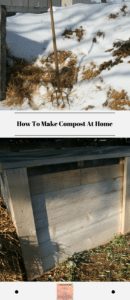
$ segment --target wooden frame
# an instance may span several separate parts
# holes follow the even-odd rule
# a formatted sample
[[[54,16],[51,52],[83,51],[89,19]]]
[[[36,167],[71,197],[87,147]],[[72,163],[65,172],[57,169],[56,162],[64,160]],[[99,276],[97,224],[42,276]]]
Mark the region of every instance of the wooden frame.
[[[72,149],[72,153],[70,155],[70,150],[64,150],[64,156],[62,150],[57,151],[60,154],[54,154],[52,150],[50,152],[52,153],[51,157],[48,150],[47,155],[43,154],[43,155],[39,160],[38,151],[32,152],[33,156],[33,160],[26,160],[22,158],[28,154],[25,150],[22,157],[22,153],[18,153],[19,161],[14,155],[10,156],[10,162],[2,161],[4,159],[0,158],[1,162],[1,171],[2,193],[5,200],[6,198],[7,205],[9,209],[19,237],[23,254],[25,265],[27,272],[28,279],[31,280],[40,275],[44,272],[44,269],[39,248],[36,229],[33,212],[32,205],[29,182],[28,177],[28,168],[35,166],[41,166],[45,164],[51,165],[53,163],[58,163],[72,161],[77,161],[88,160],[97,159],[115,157],[121,157],[121,162],[124,166],[123,179],[122,215],[120,222],[121,226],[121,233],[125,234],[130,231],[130,163],[130,150],[128,151],[129,147],[124,147],[123,151],[117,147],[113,147],[110,151],[98,151],[95,150],[93,154],[84,153],[83,149]]]

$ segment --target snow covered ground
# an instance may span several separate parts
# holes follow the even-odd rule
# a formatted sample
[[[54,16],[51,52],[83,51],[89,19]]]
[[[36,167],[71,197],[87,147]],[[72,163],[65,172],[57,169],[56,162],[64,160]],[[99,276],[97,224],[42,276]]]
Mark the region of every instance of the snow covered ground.
[[[108,110],[112,109],[108,105],[103,105],[107,100],[109,91],[114,89],[119,92],[123,89],[127,95],[127,100],[130,100],[130,55],[122,58],[122,63],[119,63],[111,67],[110,69],[106,68],[100,74],[93,78],[83,80],[83,71],[90,68],[91,69],[93,65],[97,68],[104,62],[111,60],[114,61],[116,57],[112,56],[112,51],[105,52],[112,48],[114,42],[119,42],[128,40],[130,37],[130,2],[126,3],[127,7],[124,12],[120,10],[124,4],[117,3],[115,4],[78,4],[63,8],[55,8],[54,13],[58,50],[70,50],[77,58],[77,65],[79,69],[77,81],[74,85],[69,94],[69,106],[66,102],[66,106],[61,108],[64,110],[78,111],[91,109],[92,110]],[[7,19],[7,45],[13,55],[20,58],[24,58],[29,61],[35,60],[35,65],[40,66],[41,57],[49,55],[53,50],[52,38],[49,12],[42,14],[17,14]],[[50,101],[46,101],[47,97],[47,89],[44,85],[39,87],[33,96],[33,100],[37,108],[44,111],[60,110],[61,106],[56,106]],[[81,25],[84,30],[84,34],[82,39],[79,42],[74,34],[69,39],[62,35],[65,29],[73,29],[80,28]],[[22,106],[13,104],[9,109],[30,109],[29,100],[25,98]],[[8,107],[6,101],[1,104],[1,109],[7,109]],[[109,18],[110,14],[115,14],[116,18]],[[130,109],[130,106],[125,104],[124,109]],[[97,32],[103,33],[100,35],[98,37]]]

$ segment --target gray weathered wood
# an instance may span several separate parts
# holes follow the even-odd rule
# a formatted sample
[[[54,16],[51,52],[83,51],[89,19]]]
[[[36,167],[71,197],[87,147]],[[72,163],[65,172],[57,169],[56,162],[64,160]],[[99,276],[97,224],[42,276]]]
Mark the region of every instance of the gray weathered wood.
[[[68,175],[68,171],[64,171],[55,173],[47,174],[42,175],[30,176],[29,182],[30,184],[30,188],[32,195],[39,194],[43,192],[49,192],[63,189],[75,186],[83,185],[87,183],[93,183],[103,181],[106,179],[114,178],[122,176],[123,168],[123,166],[118,164],[119,165],[113,165],[107,166],[95,168],[87,168],[74,170],[70,170],[69,173],[69,177]]]
[[[123,194],[123,204],[122,221],[122,233],[125,233],[123,234],[130,232],[130,156],[129,158],[125,158],[124,169],[124,173]]]
[[[23,254],[25,266],[27,271],[28,279],[31,280],[37,276],[41,275],[43,272],[43,268],[40,254],[35,226],[33,215],[31,200],[28,185],[28,179],[26,169],[18,169],[14,170],[6,170],[4,173],[4,179],[6,194],[8,193],[8,198],[7,200],[10,211],[19,237]]]
[[[43,12],[47,11],[49,7],[49,1],[47,0],[0,0],[0,5],[5,5],[7,9],[7,12],[33,12],[31,13]],[[53,3],[53,5],[57,6],[61,6],[61,0],[54,0]]]
[[[5,6],[1,6],[0,4],[0,101],[5,99],[6,97],[6,10]]]
[[[30,189],[32,197],[32,203],[39,244],[41,249],[41,254],[43,258],[43,263],[46,270],[63,260],[68,256],[76,252],[95,247],[108,241],[116,234],[121,231],[121,223],[120,223],[122,208],[122,193],[123,171],[122,164],[108,166],[61,172],[52,174],[40,175],[37,181],[37,176],[30,176],[29,180],[30,184]],[[41,184],[37,184],[39,180]]]
[[[92,160],[103,159],[116,158],[129,157],[130,155],[130,146],[116,146],[112,147],[87,147],[63,149],[58,150],[56,149],[52,149],[32,151],[28,151],[16,153],[10,153],[10,157],[7,152],[6,154],[4,151],[4,156],[0,151],[0,170],[5,169],[15,168],[22,167],[26,167],[26,168],[38,166],[49,165],[65,163],[82,161],[85,160]]]

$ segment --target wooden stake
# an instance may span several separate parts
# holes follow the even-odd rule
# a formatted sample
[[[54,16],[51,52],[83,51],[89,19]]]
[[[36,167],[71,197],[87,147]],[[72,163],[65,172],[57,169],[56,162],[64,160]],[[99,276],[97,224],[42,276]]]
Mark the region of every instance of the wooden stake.
[[[57,85],[58,91],[60,91],[60,74],[59,70],[58,55],[56,40],[55,27],[54,21],[53,10],[52,0],[50,0],[50,7],[51,23],[52,32],[53,44],[54,51],[55,67],[56,71]]]

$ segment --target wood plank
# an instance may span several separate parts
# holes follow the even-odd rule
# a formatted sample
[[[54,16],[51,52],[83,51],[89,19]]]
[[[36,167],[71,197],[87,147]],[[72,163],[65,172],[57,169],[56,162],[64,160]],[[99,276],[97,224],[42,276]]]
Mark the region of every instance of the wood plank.
[[[33,197],[32,198],[34,209],[37,205],[37,198],[41,199],[41,204],[39,199],[39,209],[41,205],[41,209],[43,213],[44,209],[45,208],[48,212],[48,218],[52,221],[55,216],[53,211],[55,208],[55,214],[57,214],[57,217],[62,216],[65,209],[69,212],[73,213],[73,210],[76,205],[80,204],[81,208],[84,206],[84,203],[89,203],[90,200],[90,207],[94,207],[93,206],[94,199],[99,199],[100,202],[100,197],[104,196],[104,202],[106,198],[106,202],[107,200],[107,194],[113,193],[117,191],[122,191],[122,181],[119,177],[117,179],[106,181],[100,183],[90,184],[73,188],[66,189],[58,192],[53,192],[47,193],[44,195],[40,195]],[[97,208],[97,206],[99,202],[97,201],[95,204]],[[39,217],[40,215],[40,209],[39,211]],[[44,202],[45,200],[46,204]],[[38,210],[37,213],[38,215]]]
[[[6,96],[6,10],[5,6],[0,6],[0,101],[5,100]]]
[[[116,164],[112,165],[104,166],[93,168],[85,168],[81,169],[81,184],[92,183],[104,181],[108,179],[113,178],[113,179],[118,177],[122,177],[123,175],[123,165],[121,164],[114,165]]]
[[[123,199],[122,208],[123,206],[122,213],[122,233],[125,234],[129,232],[130,232],[130,156],[129,158],[125,158],[124,169],[124,174],[123,195]]]
[[[110,209],[107,211],[102,209],[100,213],[97,211],[94,212],[90,214],[88,220],[86,217],[86,213],[79,218],[77,216],[74,220],[70,220],[68,217],[68,223],[64,218],[63,221],[61,223],[40,228],[41,229],[37,229],[38,237],[40,243],[48,241],[49,238],[57,239],[63,236],[69,235],[70,239],[73,239],[73,234],[76,234],[77,230],[81,229],[85,227],[89,229],[90,227],[94,225],[96,226],[98,222],[103,221],[104,221],[105,218],[108,218],[112,216],[112,215],[116,215],[121,213],[121,209],[119,206],[119,200],[118,202],[114,208],[112,206],[112,210]]]
[[[56,150],[58,149],[53,149],[51,150],[49,149],[41,151],[29,151],[17,153],[12,153],[0,152],[0,163],[1,161],[0,168],[1,170],[19,167],[24,167],[28,168],[37,166],[57,164],[64,163],[74,162],[76,161],[91,160],[115,158],[129,157],[130,155],[130,146],[116,146],[112,147],[91,147],[71,148]]]
[[[44,192],[46,193],[47,192],[58,191],[66,188],[71,187],[78,185],[80,185],[80,170],[69,170],[71,171],[66,171],[55,173],[48,174],[36,176],[31,176],[29,179],[29,180],[31,195],[40,194]]]
[[[52,256],[55,261],[55,262],[53,266],[58,263],[63,261],[69,256],[73,255],[74,252],[78,252],[90,249],[100,245],[108,242],[113,238],[115,234],[119,233],[119,226],[118,219],[116,215],[113,216],[106,220],[106,219],[102,222],[98,222],[96,228],[95,225],[89,231],[85,228],[76,233],[73,239],[73,245],[72,243],[72,239],[70,238],[65,240],[64,238],[59,240],[55,240],[55,248],[54,246],[54,241],[47,243],[40,244],[41,252],[43,255],[43,259],[44,267],[47,271],[49,268],[48,262]]]
[[[123,166],[119,164],[115,165],[112,165],[99,167],[91,168],[86,168],[74,170],[64,171],[55,173],[32,176],[29,177],[30,190],[32,195],[55,191],[59,191],[66,188],[83,185],[87,183],[92,183],[104,181],[105,179],[116,178],[122,176],[123,172]]]
[[[13,7],[18,6],[28,7],[28,0],[0,0],[0,5],[11,6],[15,6]]]
[[[33,215],[32,206],[29,189],[28,184],[28,178],[26,169],[6,170],[4,173],[4,183],[6,191],[6,195],[8,192],[8,205],[10,209],[11,213],[20,241],[24,259],[24,261],[28,277],[31,280],[37,276],[41,275],[43,272],[43,268],[41,259],[39,251],[39,247],[36,232],[34,220]]]

